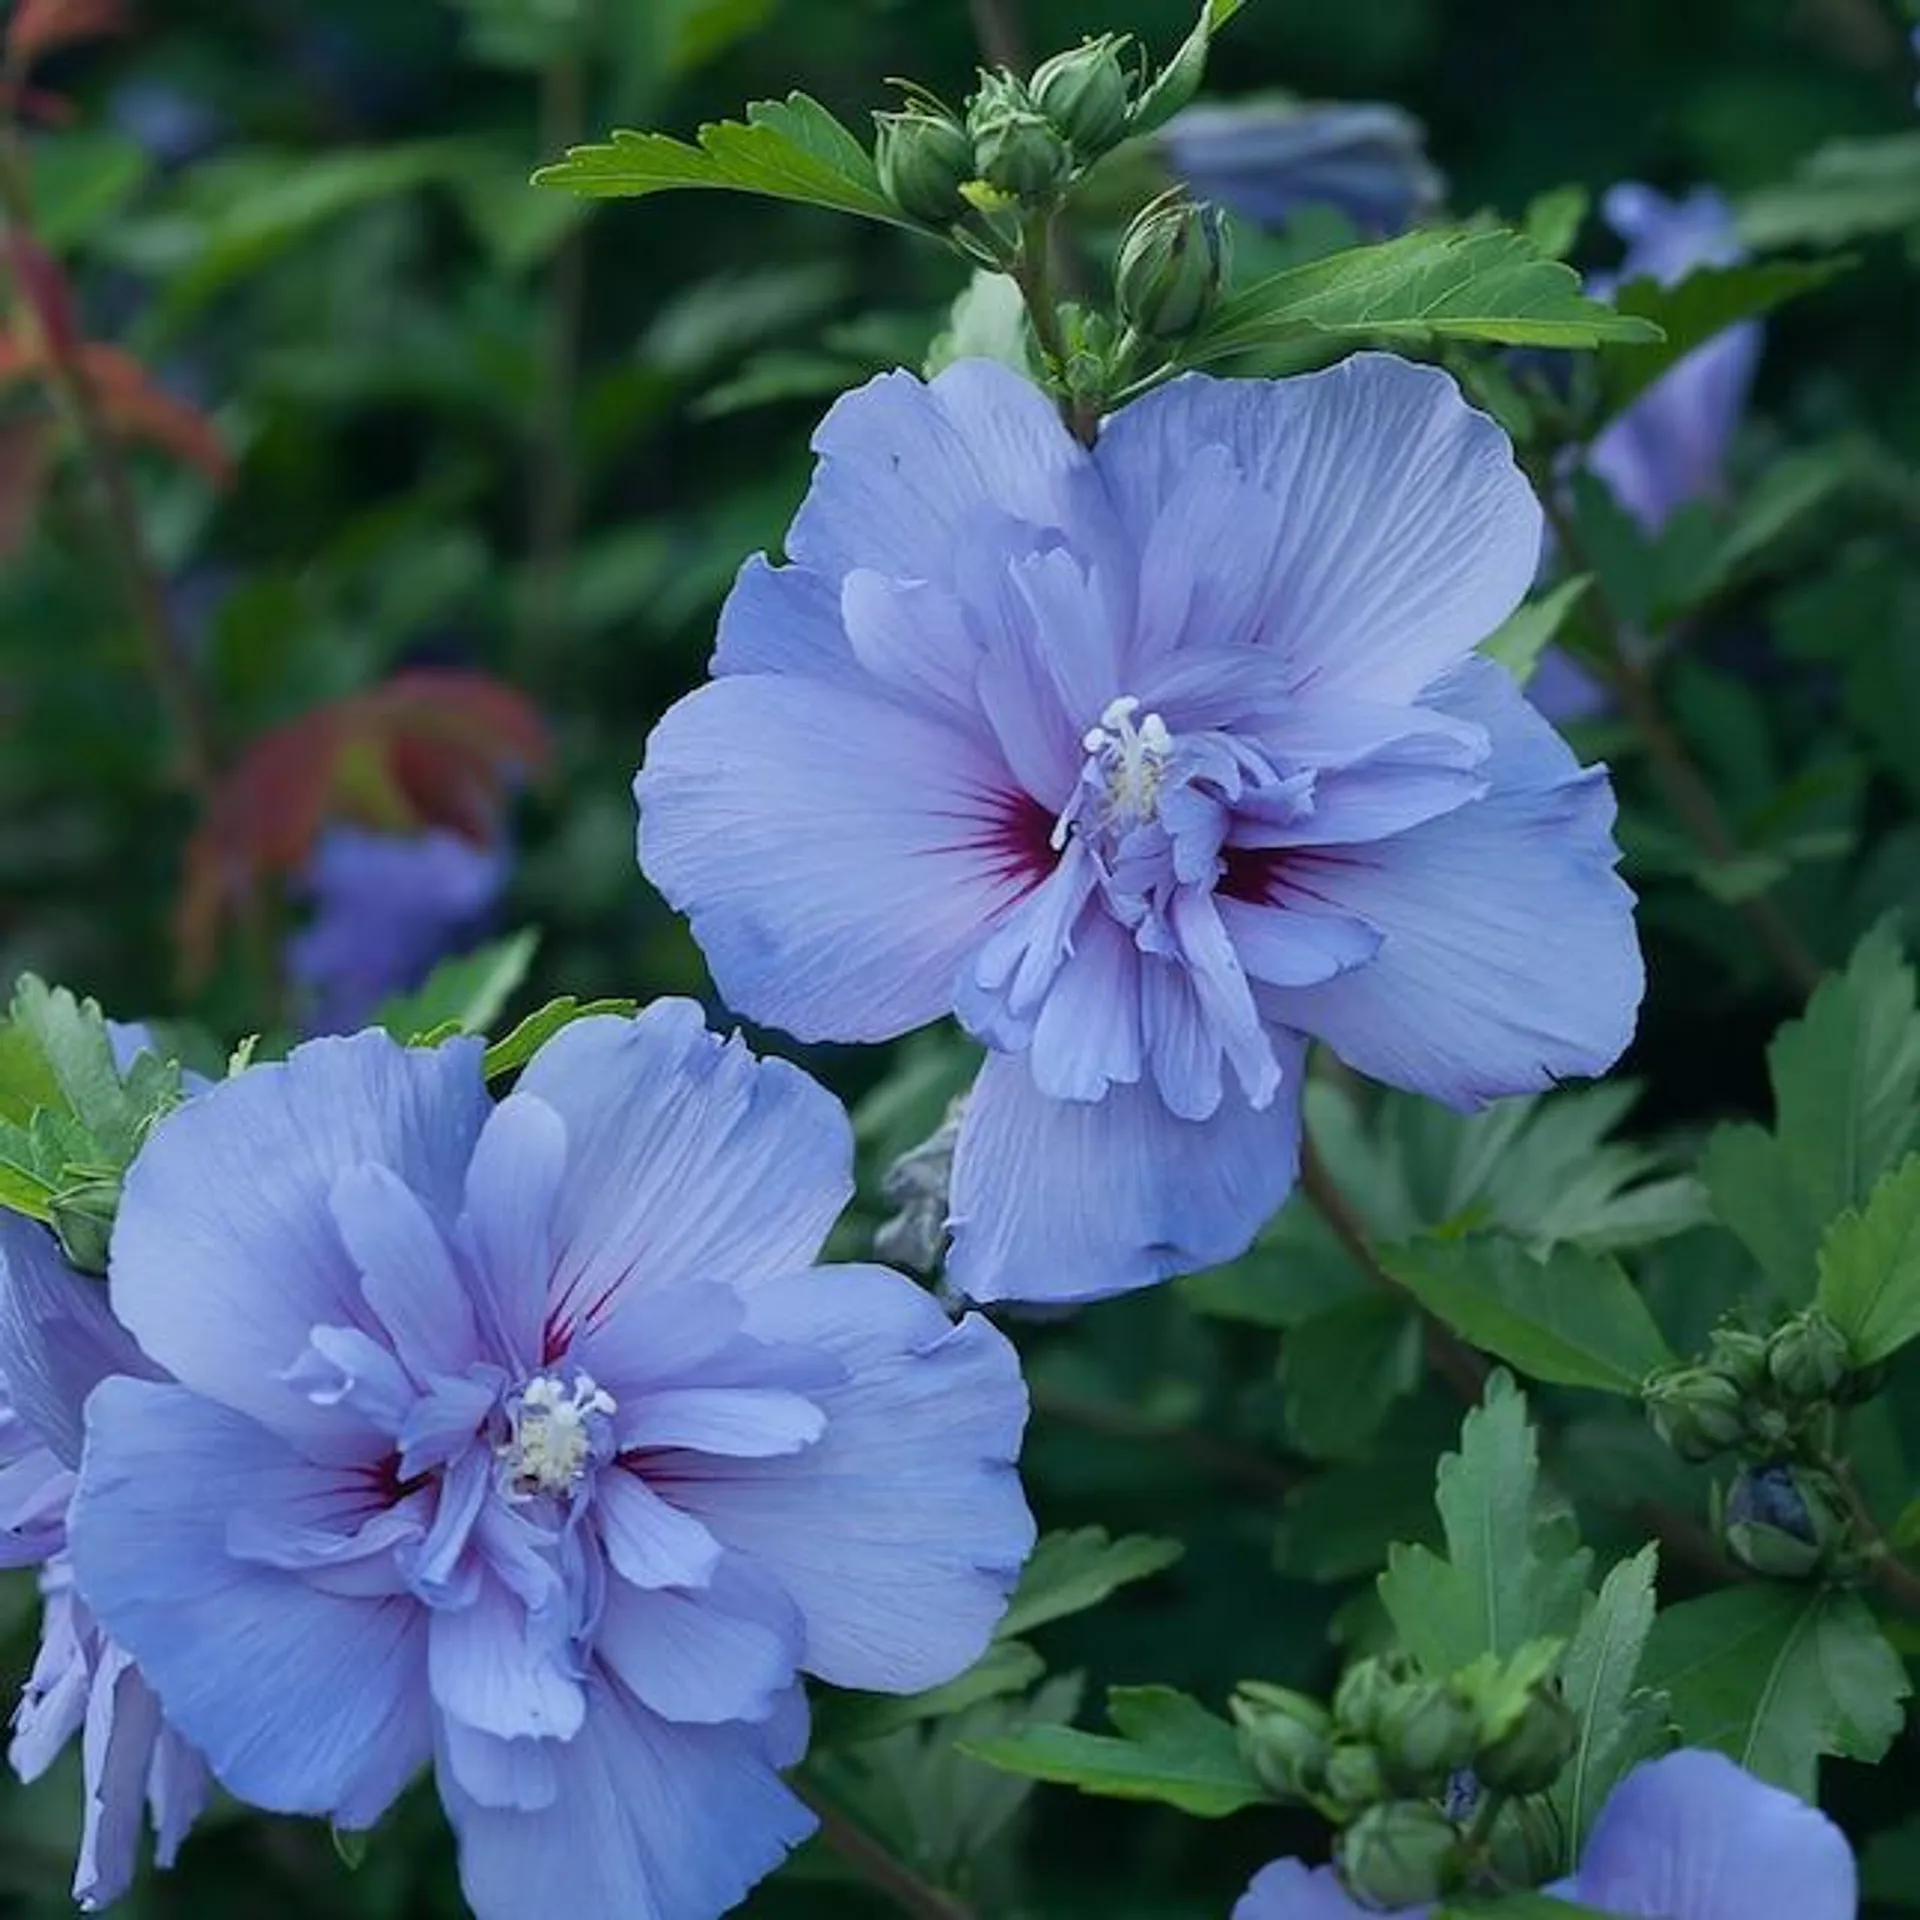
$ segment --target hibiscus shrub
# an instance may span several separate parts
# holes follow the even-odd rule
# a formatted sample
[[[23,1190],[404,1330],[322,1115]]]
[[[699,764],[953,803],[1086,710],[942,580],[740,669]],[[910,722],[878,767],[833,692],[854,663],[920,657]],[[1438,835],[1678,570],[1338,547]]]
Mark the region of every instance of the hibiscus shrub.
[[[846,0],[467,0],[134,10],[109,0],[19,0],[0,38],[0,797],[0,1673],[13,1706],[0,1805],[0,1915],[670,1920],[903,1913],[926,1920],[1849,1919],[1920,1911],[1909,1701],[1920,1639],[1920,384],[1920,26],[1886,0],[1515,12],[1486,0],[1316,11],[1264,0],[849,5]]]

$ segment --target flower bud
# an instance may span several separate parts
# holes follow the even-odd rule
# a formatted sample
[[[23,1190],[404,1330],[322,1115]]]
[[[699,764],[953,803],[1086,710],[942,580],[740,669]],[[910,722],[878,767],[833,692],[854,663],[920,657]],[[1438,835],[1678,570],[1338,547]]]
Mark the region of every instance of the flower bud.
[[[1361,1660],[1346,1670],[1332,1698],[1332,1716],[1341,1737],[1367,1742],[1377,1737],[1387,1705],[1406,1684],[1386,1659],[1372,1657]]]
[[[1762,1336],[1742,1328],[1722,1326],[1711,1335],[1707,1357],[1710,1368],[1726,1375],[1742,1394],[1756,1394],[1766,1386],[1768,1378],[1768,1341]]]
[[[1326,1757],[1323,1776],[1323,1794],[1349,1820],[1389,1797],[1386,1774],[1379,1751],[1371,1745],[1353,1741],[1342,1741],[1333,1745]]]
[[[1240,1737],[1240,1748],[1250,1767],[1268,1790],[1283,1798],[1302,1799],[1319,1790],[1331,1736],[1331,1718],[1321,1702],[1293,1690],[1260,1682],[1244,1682],[1228,1703]]]
[[[1451,1822],[1435,1807],[1423,1801],[1398,1801],[1372,1807],[1340,1835],[1336,1856],[1340,1877],[1351,1896],[1368,1906],[1392,1912],[1434,1901],[1454,1890],[1458,1880],[1462,1853],[1459,1835]]]
[[[1537,1798],[1508,1800],[1495,1824],[1490,1843],[1490,1860],[1502,1884],[1519,1887],[1534,1887],[1551,1878],[1560,1863],[1565,1838],[1559,1817],[1549,1802]]]
[[[1404,1687],[1388,1703],[1380,1718],[1379,1745],[1388,1776],[1396,1787],[1410,1793],[1439,1793],[1452,1774],[1472,1761],[1478,1745],[1478,1717],[1455,1688],[1443,1682],[1423,1682]]]
[[[1768,1577],[1787,1580],[1809,1579],[1829,1568],[1850,1539],[1850,1521],[1845,1498],[1831,1476],[1816,1469],[1775,1464],[1742,1471],[1729,1490],[1724,1517],[1724,1537],[1729,1554],[1742,1564]]]
[[[1643,1389],[1643,1401],[1656,1432],[1683,1460],[1705,1462],[1737,1446],[1747,1429],[1742,1393],[1731,1378],[1716,1370],[1697,1366],[1669,1369],[1649,1380]]]
[[[1118,307],[1125,321],[1143,335],[1160,340],[1177,340],[1196,332],[1217,306],[1228,278],[1230,246],[1223,218],[1216,207],[1186,200],[1176,193],[1152,202],[1136,218],[1123,240],[1116,269],[1115,288]]]
[[[1096,159],[1110,150],[1125,134],[1130,113],[1132,86],[1121,57],[1126,42],[1123,36],[1106,35],[1048,59],[1033,74],[1029,88],[1035,105],[1083,159]]]
[[[107,1275],[109,1245],[121,1194],[121,1181],[117,1175],[88,1179],[60,1191],[50,1203],[51,1223],[67,1262],[80,1272],[97,1276]]]
[[[975,176],[974,148],[965,128],[955,120],[917,102],[904,111],[876,114],[877,134],[875,161],[882,187],[891,201],[910,217],[936,226],[951,225],[969,210],[961,188]]]
[[[1786,1322],[1774,1333],[1766,1348],[1767,1372],[1784,1399],[1806,1406],[1832,1399],[1850,1370],[1850,1345],[1841,1330],[1820,1309],[1811,1309]]]
[[[1546,1791],[1558,1778],[1577,1745],[1580,1729],[1578,1718],[1553,1686],[1542,1685],[1532,1688],[1525,1709],[1517,1722],[1501,1737],[1476,1755],[1473,1768],[1482,1784],[1490,1790],[1513,1795],[1527,1795]]]
[[[1009,74],[989,75],[969,105],[968,123],[978,176],[998,191],[1021,201],[1045,200],[1063,184],[1073,164],[1067,146],[1051,121],[1037,108],[1025,86]]]

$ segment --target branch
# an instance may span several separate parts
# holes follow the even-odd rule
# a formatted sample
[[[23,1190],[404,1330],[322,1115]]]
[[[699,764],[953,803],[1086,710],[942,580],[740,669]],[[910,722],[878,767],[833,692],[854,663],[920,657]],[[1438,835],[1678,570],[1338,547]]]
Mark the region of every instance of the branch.
[[[1172,1428],[1122,1407],[1036,1384],[1029,1389],[1035,1414],[1113,1441],[1159,1447],[1173,1452],[1201,1471],[1269,1497],[1283,1498],[1301,1484],[1301,1476],[1282,1462],[1190,1430]]]
[[[788,1780],[794,1792],[819,1818],[821,1839],[864,1880],[894,1901],[901,1910],[922,1920],[977,1920],[971,1908],[953,1896],[927,1882],[879,1841],[823,1797],[818,1789],[799,1779]]]

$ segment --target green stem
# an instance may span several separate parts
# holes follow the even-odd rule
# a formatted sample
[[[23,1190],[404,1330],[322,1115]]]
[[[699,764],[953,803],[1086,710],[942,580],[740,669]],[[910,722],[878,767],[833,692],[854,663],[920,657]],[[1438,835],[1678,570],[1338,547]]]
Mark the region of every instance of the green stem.
[[[1066,372],[1069,354],[1052,280],[1052,210],[1037,210],[1028,214],[1022,224],[1020,246],[1011,273],[1020,289],[1050,381],[1056,386],[1063,421],[1082,444],[1091,448],[1098,436],[1099,410],[1090,403],[1066,394]]]
[[[971,17],[982,53],[989,64],[1023,75],[1028,72],[1032,62],[1024,23],[1016,0],[970,0]]]
[[[1830,1474],[1842,1492],[1870,1579],[1891,1604],[1906,1613],[1920,1615],[1920,1576],[1894,1553],[1846,1461],[1830,1454],[1820,1458],[1816,1463]]]
[[[843,1861],[873,1887],[894,1901],[901,1911],[922,1920],[977,1920],[971,1908],[955,1897],[930,1884],[880,1842],[821,1795],[818,1789],[800,1778],[788,1781],[796,1793],[813,1811],[820,1821],[820,1837]]]

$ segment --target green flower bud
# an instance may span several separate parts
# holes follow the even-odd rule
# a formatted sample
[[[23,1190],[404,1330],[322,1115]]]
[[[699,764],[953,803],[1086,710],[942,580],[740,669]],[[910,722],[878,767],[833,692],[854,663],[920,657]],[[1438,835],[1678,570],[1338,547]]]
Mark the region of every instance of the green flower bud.
[[[1388,1703],[1380,1718],[1379,1745],[1388,1776],[1396,1787],[1408,1793],[1438,1793],[1455,1771],[1472,1761],[1478,1745],[1478,1718],[1456,1689],[1444,1682],[1423,1682],[1401,1689]]]
[[[1723,1532],[1730,1556],[1767,1577],[1786,1580],[1809,1579],[1832,1568],[1851,1541],[1851,1521],[1845,1497],[1831,1476],[1819,1470],[1776,1463],[1742,1472],[1727,1495]]]
[[[1390,1797],[1386,1774],[1379,1751],[1371,1745],[1353,1741],[1335,1743],[1327,1754],[1323,1776],[1323,1793],[1348,1819]]]
[[[1721,1327],[1711,1334],[1707,1358],[1710,1368],[1726,1375],[1742,1394],[1756,1394],[1766,1386],[1768,1377],[1768,1341],[1763,1336],[1738,1327]]]
[[[939,226],[951,225],[970,210],[961,189],[976,173],[972,143],[965,128],[956,120],[918,103],[901,112],[875,114],[877,133],[875,160],[882,188],[893,203],[912,218]]]
[[[1371,1741],[1378,1736],[1387,1705],[1406,1684],[1403,1677],[1389,1660],[1371,1656],[1346,1669],[1332,1699],[1332,1716],[1341,1737],[1358,1741]]]
[[[1847,1338],[1823,1312],[1812,1308],[1781,1325],[1767,1344],[1766,1363],[1771,1380],[1785,1400],[1807,1406],[1832,1399],[1849,1372],[1851,1356]]]
[[[1116,268],[1115,287],[1118,308],[1127,323],[1148,338],[1176,341],[1195,332],[1215,309],[1228,279],[1230,246],[1223,218],[1216,207],[1187,200],[1177,191],[1151,203],[1136,218],[1123,240]]]
[[[1565,1839],[1560,1820],[1550,1804],[1538,1798],[1509,1800],[1495,1824],[1490,1845],[1490,1860],[1502,1884],[1519,1887],[1534,1887],[1551,1878],[1561,1862]]]
[[[1748,1431],[1743,1395],[1733,1380],[1716,1370],[1699,1366],[1670,1369],[1651,1378],[1643,1389],[1643,1402],[1656,1432],[1683,1460],[1705,1462],[1738,1445]]]
[[[1120,57],[1126,44],[1125,36],[1106,35],[1048,59],[1034,73],[1029,86],[1034,104],[1084,159],[1098,158],[1117,144],[1126,132],[1131,106],[1132,84]]]
[[[1398,1801],[1372,1807],[1340,1835],[1336,1856],[1340,1877],[1349,1893],[1363,1904],[1390,1912],[1442,1899],[1457,1887],[1462,1863],[1460,1838],[1453,1824],[1435,1807],[1423,1801]]]
[[[1303,1799],[1319,1791],[1331,1737],[1332,1719],[1321,1702],[1290,1689],[1259,1682],[1245,1682],[1234,1693],[1228,1705],[1239,1732],[1241,1750],[1251,1768],[1268,1790],[1283,1798]]]
[[[1508,1732],[1478,1753],[1473,1764],[1478,1780],[1488,1789],[1514,1795],[1528,1795],[1546,1791],[1557,1780],[1577,1745],[1580,1729],[1578,1718],[1555,1688],[1543,1684],[1532,1689],[1525,1712]]]
[[[1071,170],[1072,162],[1067,146],[1051,121],[1038,109],[1025,86],[1009,74],[989,75],[969,105],[968,123],[978,176],[999,191],[1021,201],[1042,201],[1058,190]]]

